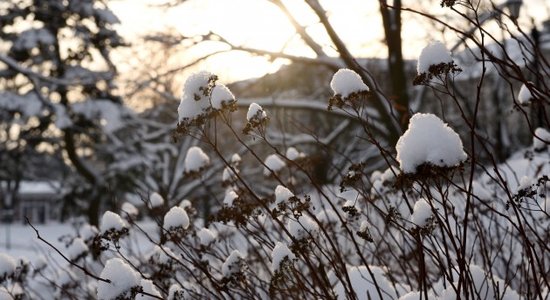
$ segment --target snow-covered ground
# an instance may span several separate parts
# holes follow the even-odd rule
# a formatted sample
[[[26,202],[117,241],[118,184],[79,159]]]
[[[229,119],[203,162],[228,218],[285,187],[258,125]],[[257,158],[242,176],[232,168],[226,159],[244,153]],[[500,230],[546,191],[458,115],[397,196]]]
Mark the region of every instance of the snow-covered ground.
[[[55,250],[38,239],[34,230],[28,225],[21,223],[8,224],[2,223],[0,226],[0,253],[6,253],[16,258],[26,258],[32,262],[37,257],[42,255],[49,259],[57,261],[62,260],[61,256],[55,252]],[[75,237],[77,230],[76,225],[69,223],[47,223],[49,224],[34,225],[42,237],[65,254],[66,254],[66,249],[64,241],[64,237]],[[150,250],[153,246],[142,233],[135,231],[124,242],[132,243],[137,250],[146,252]],[[138,222],[138,225],[148,233],[151,237],[156,237],[156,224],[151,220],[147,221]]]

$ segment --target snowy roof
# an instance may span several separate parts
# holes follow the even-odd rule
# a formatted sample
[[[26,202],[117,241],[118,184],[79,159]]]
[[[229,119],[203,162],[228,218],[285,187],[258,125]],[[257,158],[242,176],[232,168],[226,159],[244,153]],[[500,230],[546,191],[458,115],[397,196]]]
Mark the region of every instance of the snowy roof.
[[[19,184],[19,188],[18,190],[19,194],[57,194],[61,192],[61,186],[60,182],[54,181],[21,181]],[[0,182],[0,186],[3,190],[7,188],[7,182],[3,181]]]

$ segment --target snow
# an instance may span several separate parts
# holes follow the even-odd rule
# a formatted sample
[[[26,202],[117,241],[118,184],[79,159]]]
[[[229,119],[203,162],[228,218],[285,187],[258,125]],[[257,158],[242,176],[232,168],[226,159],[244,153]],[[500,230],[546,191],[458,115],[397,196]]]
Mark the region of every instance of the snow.
[[[169,230],[177,228],[180,228],[187,229],[189,225],[189,218],[185,210],[178,206],[174,206],[176,207],[173,207],[168,211],[164,217],[164,227]]]
[[[213,232],[209,229],[207,228],[203,228],[197,232],[197,236],[199,237],[200,244],[204,246],[208,246],[210,244],[215,240],[215,236]]]
[[[406,294],[399,298],[399,300],[421,300],[422,298],[420,292],[410,292]]]
[[[428,221],[432,214],[432,211],[430,206],[428,202],[424,199],[419,199],[415,204],[413,209],[413,213],[411,216],[411,222],[420,227],[425,227],[423,226],[427,225]]]
[[[66,253],[69,259],[72,261],[76,260],[78,258],[89,250],[87,246],[82,238],[75,238],[67,249]]]
[[[28,50],[32,49],[41,45],[50,45],[55,42],[55,38],[52,33],[48,30],[44,28],[37,29],[33,28],[24,31],[20,33],[15,41],[14,40],[13,46],[15,49],[22,50]]]
[[[276,173],[286,166],[285,162],[277,155],[276,154],[272,154],[267,157],[264,162],[265,166],[264,171],[264,175],[268,177],[271,173],[271,171],[272,171]]]
[[[204,153],[202,149],[196,146],[193,146],[188,149],[184,162],[185,167],[185,171],[189,173],[192,172],[199,172],[207,166],[210,162],[209,157]]]
[[[231,189],[227,189],[225,195],[223,202],[226,206],[230,207],[233,206],[233,203],[238,197],[237,193],[233,190]]]
[[[318,213],[317,213],[316,217],[319,221],[320,222],[324,224],[333,224],[338,222],[339,220],[338,216],[334,210],[326,208]]]
[[[161,207],[164,203],[164,201],[163,197],[159,194],[155,192],[154,192],[150,195],[149,199],[150,203],[150,208],[154,209],[155,208]]]
[[[352,288],[356,295],[358,300],[366,300],[397,299],[397,294],[392,284],[387,279],[384,274],[384,270],[380,267],[374,266],[369,266],[370,270],[373,274],[374,278],[371,276],[369,271],[366,266],[348,266],[347,268]],[[345,290],[346,290],[341,282],[338,282],[334,289],[337,299],[346,299]],[[376,285],[377,285],[383,298],[380,298]],[[374,280],[377,282],[375,286]]]
[[[277,185],[277,186],[275,189],[275,205],[277,205],[283,202],[289,201],[288,200],[292,197],[294,197],[294,194],[287,188],[281,185]]]
[[[19,112],[27,117],[34,116],[38,115],[42,110],[42,103],[38,97],[34,93],[30,93],[23,95],[16,94],[11,92],[0,92],[0,109],[11,111],[15,111]]]
[[[135,271],[126,263],[121,258],[113,258],[108,260],[99,277],[110,280],[110,284],[102,281],[98,282],[97,293],[98,299],[105,300],[128,297],[131,289],[140,285],[140,275]]]
[[[179,122],[184,121],[188,123],[201,116],[205,116],[209,113],[211,106],[208,97],[205,93],[209,87],[211,79],[215,75],[206,71],[200,71],[189,76],[184,84],[183,93],[178,109]]]
[[[295,239],[299,240],[307,238],[318,230],[318,227],[314,220],[309,217],[305,215],[301,215],[297,220],[289,219],[288,224],[288,231]]]
[[[292,260],[296,258],[295,256],[285,244],[280,242],[276,242],[276,244],[274,248],[273,249],[271,257],[272,257],[272,271],[276,273],[279,269],[281,264],[285,258]]]
[[[248,110],[247,115],[247,120],[250,122],[254,122],[261,123],[261,121],[267,118],[267,114],[266,113],[261,106],[256,103],[251,103]]]
[[[145,279],[141,279],[141,280],[140,284],[144,292],[156,296],[161,297],[160,293],[154,285],[152,281],[150,280]],[[139,295],[136,295],[135,300],[151,300],[158,299],[151,296],[141,294],[137,294]]]
[[[299,158],[300,157],[300,153],[297,149],[293,147],[289,147],[286,152],[286,155],[287,159],[291,160],[295,160]]]
[[[364,220],[363,220],[360,225],[360,227],[359,231],[364,232],[366,232],[368,229],[370,225],[368,221]]]
[[[72,105],[73,112],[84,116],[86,119],[94,121],[101,125],[105,132],[110,133],[114,132],[121,128],[125,125],[123,119],[133,113],[130,110],[122,105],[108,100],[96,99],[76,103]]]
[[[9,276],[15,272],[16,268],[16,262],[14,258],[9,255],[4,253],[0,253],[0,278],[1,278],[5,276]]]
[[[183,299],[183,295],[184,291],[181,287],[176,284],[172,284],[169,289],[167,300],[170,300]]]
[[[149,256],[149,260],[151,260],[159,264],[167,265],[175,258],[177,258],[177,256],[170,248],[163,246],[155,245],[150,255]]]
[[[443,63],[449,63],[454,62],[449,52],[444,44],[438,41],[433,41],[423,48],[418,59],[418,63],[417,68],[418,74],[428,73],[431,65],[437,65]]]
[[[213,108],[218,110],[223,108],[225,103],[226,106],[227,105],[235,101],[235,97],[232,93],[225,85],[221,84],[217,84],[212,90],[211,99],[211,103]]]
[[[236,273],[240,272],[241,271],[240,264],[243,258],[243,255],[237,250],[233,250],[227,258],[222,265],[222,269],[221,270],[224,277],[229,277]]]
[[[4,286],[0,286],[0,300],[12,300],[27,299],[25,298],[24,297],[24,292],[19,283],[14,283],[16,284],[10,283],[12,284],[8,284],[5,288]]]
[[[522,104],[526,104],[530,102],[534,97],[529,88],[524,84],[523,83],[518,94],[517,98],[519,103]]]
[[[235,174],[235,172],[229,167],[225,167],[222,174],[222,182],[230,182],[234,181],[238,179],[237,175],[238,174],[238,170],[236,168],[235,170],[237,174]]]
[[[237,164],[241,162],[241,158],[239,154],[236,153],[232,155],[231,159],[231,163],[233,164]]]
[[[116,231],[122,230],[125,226],[125,224],[121,217],[117,214],[111,211],[106,211],[103,215],[101,220],[100,227],[102,233],[104,233],[112,229]]]
[[[187,199],[185,199],[180,202],[179,206],[185,209],[188,208],[192,207],[192,202]]]
[[[535,150],[540,150],[538,151],[545,149],[550,143],[550,132],[544,128],[540,127],[535,130],[533,140],[533,146]]]
[[[85,224],[80,228],[79,232],[79,236],[85,241],[89,240],[97,236],[98,232],[97,228],[94,226],[89,224]]]
[[[339,70],[334,74],[330,83],[330,86],[333,91],[335,95],[340,95],[344,98],[348,97],[350,94],[362,92],[369,91],[368,86],[364,83],[359,75],[355,71],[348,69],[344,68]]]
[[[417,167],[426,163],[441,167],[452,167],[457,165],[464,161],[467,157],[463,149],[462,141],[457,133],[449,127],[443,121],[433,114],[428,114],[416,113],[410,120],[409,126],[407,130],[399,139],[396,146],[397,154],[397,159],[403,172],[408,173],[414,173]]]
[[[125,215],[126,214],[131,217],[136,217],[138,214],[139,213],[137,208],[132,204],[128,202],[124,202],[121,207],[121,213],[122,211]]]

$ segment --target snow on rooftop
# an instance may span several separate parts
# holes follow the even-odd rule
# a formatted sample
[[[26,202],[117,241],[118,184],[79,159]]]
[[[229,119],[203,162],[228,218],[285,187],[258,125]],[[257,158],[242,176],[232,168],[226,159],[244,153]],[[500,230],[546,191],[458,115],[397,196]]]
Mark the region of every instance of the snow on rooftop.
[[[463,149],[462,141],[456,132],[435,115],[431,114],[416,113],[410,120],[409,127],[405,133],[401,136],[396,145],[397,154],[397,158],[404,173],[414,173],[417,167],[426,163],[441,167],[452,167],[457,165],[464,161],[467,157]]]
[[[344,68],[339,70],[334,74],[330,83],[330,86],[333,91],[335,95],[338,94],[342,96],[343,98],[347,97],[351,94],[365,91],[369,91],[368,86],[364,83],[359,75],[354,70]]]
[[[187,229],[189,225],[189,218],[185,210],[178,206],[174,206],[176,207],[173,207],[168,211],[164,217],[164,227],[169,230],[171,229],[180,228]]]
[[[418,59],[417,70],[419,74],[428,72],[431,65],[437,65],[441,63],[449,63],[454,62],[449,52],[444,44],[438,41],[433,41],[423,48]]]
[[[272,171],[276,173],[286,166],[286,164],[278,155],[274,154],[272,154],[267,157],[264,162],[265,166],[264,171],[264,175],[268,177],[271,173],[271,171]]]
[[[199,172],[207,166],[210,162],[209,158],[203,150],[197,146],[193,146],[188,149],[184,162],[185,167],[185,171],[189,173],[192,172]]]
[[[110,284],[102,281],[98,282],[97,293],[98,300],[106,300],[117,299],[118,297],[123,298],[130,296],[130,291],[132,288],[140,286],[140,276],[132,267],[119,258],[113,258],[108,260],[99,277],[110,280]]]
[[[281,264],[286,257],[290,260],[292,260],[296,258],[296,257],[285,244],[280,242],[276,242],[275,247],[274,247],[271,255],[272,259],[272,271],[275,272],[279,270]]]

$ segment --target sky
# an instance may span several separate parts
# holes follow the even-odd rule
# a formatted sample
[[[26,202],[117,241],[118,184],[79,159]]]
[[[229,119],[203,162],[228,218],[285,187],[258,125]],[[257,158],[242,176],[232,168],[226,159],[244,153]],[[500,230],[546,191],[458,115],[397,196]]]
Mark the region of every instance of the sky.
[[[136,38],[150,31],[162,31],[171,27],[186,35],[201,34],[210,30],[223,36],[235,44],[273,51],[284,51],[291,54],[309,56],[314,54],[305,47],[282,12],[267,0],[189,0],[177,7],[164,10],[153,6],[161,4],[164,0],[113,0],[108,4],[121,21],[118,29],[124,37]],[[354,55],[358,57],[386,57],[386,49],[381,43],[383,35],[379,13],[378,0],[329,0],[321,2],[328,13],[331,23]],[[287,61],[279,60],[271,61],[264,57],[255,57],[239,51],[215,56],[199,66],[217,74],[225,81],[233,81],[260,76],[275,71]],[[408,58],[415,58],[428,40],[441,39],[441,34],[430,30],[417,18],[405,17],[402,35],[404,39],[404,55]],[[310,34],[323,45],[328,54],[335,54],[329,40],[315,16],[302,1],[286,0],[286,4],[302,25],[307,27]],[[539,22],[548,18],[549,13],[547,0],[524,0],[521,21],[529,23],[532,16]],[[430,12],[437,15],[448,13],[448,9],[439,7],[439,1],[433,1]],[[209,51],[207,47],[198,51]],[[182,59],[187,59],[185,54]]]

